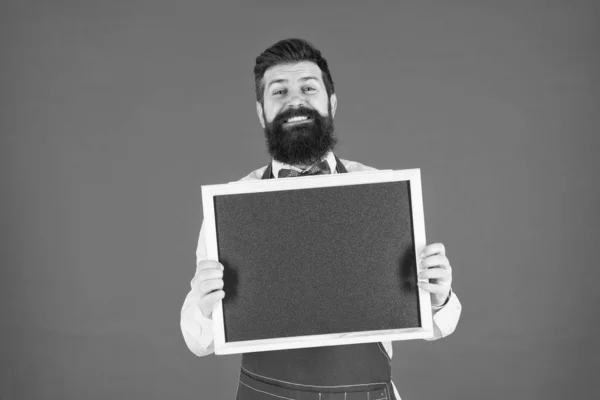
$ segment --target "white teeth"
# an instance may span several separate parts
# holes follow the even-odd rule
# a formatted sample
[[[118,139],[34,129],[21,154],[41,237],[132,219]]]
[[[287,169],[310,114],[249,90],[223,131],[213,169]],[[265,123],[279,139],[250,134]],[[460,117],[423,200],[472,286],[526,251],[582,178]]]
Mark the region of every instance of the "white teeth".
[[[287,120],[288,124],[290,122],[295,122],[299,121],[306,120],[309,118],[305,116],[296,116],[298,117],[293,117]]]

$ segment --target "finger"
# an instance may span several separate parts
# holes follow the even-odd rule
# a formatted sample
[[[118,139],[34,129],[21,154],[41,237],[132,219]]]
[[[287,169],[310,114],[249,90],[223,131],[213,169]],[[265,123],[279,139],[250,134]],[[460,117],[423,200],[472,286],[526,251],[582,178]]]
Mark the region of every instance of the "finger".
[[[427,257],[431,255],[439,254],[445,256],[445,246],[441,243],[435,243],[425,247],[420,254],[420,257],[423,258]]]
[[[197,275],[197,280],[200,282],[211,279],[216,279],[223,278],[223,271],[219,269],[212,268],[210,269],[205,269],[200,271]]]
[[[223,288],[224,284],[223,280],[221,279],[210,279],[212,280],[207,280],[199,283],[199,290],[201,294],[206,294],[210,293],[215,290]]]
[[[200,270],[214,268],[224,270],[224,268],[222,264],[217,261],[209,260],[202,260],[197,263],[197,270]]]
[[[419,279],[436,279],[449,280],[451,276],[447,270],[446,269],[438,268],[432,268],[423,271],[418,274]]]
[[[218,301],[224,298],[225,294],[223,290],[218,290],[206,295],[204,298],[205,303],[211,305],[211,307]]]
[[[223,299],[225,294],[222,290],[221,290],[210,293],[203,298],[202,307],[201,305],[202,314],[207,318],[211,318],[214,306],[217,302]]]
[[[434,294],[443,294],[448,293],[449,289],[449,286],[445,284],[436,284],[432,283],[422,282],[418,281],[420,282],[417,282],[418,286],[427,291]]]
[[[204,269],[197,271],[193,279],[191,284],[193,289],[200,291],[199,285],[204,281],[211,279],[221,279],[223,276],[223,271],[215,268],[211,268],[209,269]]]
[[[449,267],[449,261],[447,257],[443,255],[432,255],[425,258],[421,261],[420,266],[421,269],[425,269],[435,267]]]

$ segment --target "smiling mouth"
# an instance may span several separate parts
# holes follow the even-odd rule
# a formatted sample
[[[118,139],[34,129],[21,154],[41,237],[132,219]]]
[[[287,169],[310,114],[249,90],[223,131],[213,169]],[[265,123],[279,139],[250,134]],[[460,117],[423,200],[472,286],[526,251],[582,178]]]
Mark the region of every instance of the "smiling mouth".
[[[314,121],[310,118],[306,116],[295,116],[297,117],[293,117],[286,120],[283,125],[286,126],[290,126],[297,125],[305,123],[308,123]]]

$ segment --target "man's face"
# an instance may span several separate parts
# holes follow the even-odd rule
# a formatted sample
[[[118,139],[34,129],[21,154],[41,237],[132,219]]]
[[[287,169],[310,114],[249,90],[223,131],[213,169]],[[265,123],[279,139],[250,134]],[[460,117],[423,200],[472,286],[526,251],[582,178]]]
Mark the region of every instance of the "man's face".
[[[332,150],[336,141],[333,135],[333,118],[337,104],[335,93],[328,99],[320,68],[313,62],[306,61],[298,63],[278,65],[268,69],[263,76],[264,94],[263,104],[257,103],[257,111],[261,124],[265,130],[269,152],[276,160],[295,165],[309,165],[321,158],[327,151]]]

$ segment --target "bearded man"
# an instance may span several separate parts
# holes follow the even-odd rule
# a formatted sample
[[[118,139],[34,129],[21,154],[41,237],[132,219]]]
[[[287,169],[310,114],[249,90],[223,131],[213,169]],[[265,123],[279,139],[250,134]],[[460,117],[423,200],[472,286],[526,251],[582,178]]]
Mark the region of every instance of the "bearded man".
[[[301,39],[287,39],[274,44],[258,56],[254,67],[257,115],[265,133],[268,150],[272,158],[269,164],[252,172],[241,180],[277,179],[314,174],[350,173],[375,169],[357,162],[339,159],[333,152],[336,142],[333,122],[337,105],[337,99],[327,61],[315,47]],[[356,400],[400,399],[391,379],[392,342],[372,343],[260,352],[243,354],[237,396],[238,400],[308,399],[321,400],[331,399]],[[197,250],[197,269],[181,311],[181,327],[185,342],[194,355],[203,356],[213,353],[212,310],[215,303],[224,298],[223,265],[215,261],[206,259],[205,234],[202,225]],[[419,286],[430,293],[434,326],[434,340],[447,336],[455,330],[461,311],[461,304],[451,289],[452,271],[442,243],[427,245],[421,254],[419,279],[429,279],[429,283],[419,282]]]

